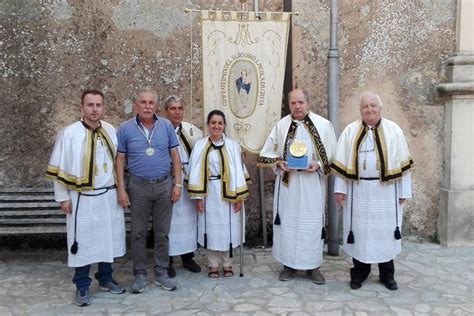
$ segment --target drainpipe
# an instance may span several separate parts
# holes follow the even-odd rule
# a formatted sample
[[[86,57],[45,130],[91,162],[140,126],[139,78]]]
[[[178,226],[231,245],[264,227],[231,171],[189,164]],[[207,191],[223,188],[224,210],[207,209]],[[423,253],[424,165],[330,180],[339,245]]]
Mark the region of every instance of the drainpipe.
[[[338,116],[339,106],[339,52],[337,38],[338,16],[338,0],[331,0],[330,13],[330,44],[328,56],[328,116],[335,130],[337,136],[339,136],[339,120]],[[339,241],[338,226],[339,218],[338,211],[339,207],[335,201],[334,192],[334,184],[335,180],[334,176],[330,176],[328,186],[328,254],[334,256],[339,255]]]

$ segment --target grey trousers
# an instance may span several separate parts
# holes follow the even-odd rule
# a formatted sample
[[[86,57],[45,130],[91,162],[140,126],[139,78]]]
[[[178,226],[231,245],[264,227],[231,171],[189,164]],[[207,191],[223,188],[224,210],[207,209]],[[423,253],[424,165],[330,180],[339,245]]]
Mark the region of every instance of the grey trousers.
[[[156,274],[161,275],[166,274],[169,261],[169,243],[168,236],[170,229],[173,205],[171,201],[172,181],[172,177],[161,178],[156,181],[143,180],[133,176],[129,176],[127,189],[131,205],[130,207],[131,215],[131,245],[134,274],[147,274],[146,240],[148,224],[151,215],[154,234],[154,248],[153,252],[154,260],[154,270]]]

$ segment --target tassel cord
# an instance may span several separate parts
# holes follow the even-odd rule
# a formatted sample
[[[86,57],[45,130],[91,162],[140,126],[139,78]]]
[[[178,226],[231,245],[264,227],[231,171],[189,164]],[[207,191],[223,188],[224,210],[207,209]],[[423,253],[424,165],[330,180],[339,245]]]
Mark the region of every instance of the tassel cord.
[[[116,184],[106,187],[101,187],[93,190],[105,190],[105,191],[98,193],[94,194],[90,194],[79,192],[78,193],[77,201],[75,210],[74,219],[74,240],[73,245],[72,245],[70,250],[72,254],[76,254],[78,251],[78,243],[76,238],[77,236],[77,214],[78,214],[80,198],[82,195],[91,197],[98,196],[102,195],[108,192],[108,191],[116,188]]]
[[[233,203],[229,202],[228,201],[229,209],[229,244],[229,257],[232,258],[233,258],[232,240],[232,223],[231,218],[232,214],[231,205]]]
[[[351,214],[350,227],[350,231],[352,231],[353,214],[353,181],[351,181]]]
[[[352,230],[353,212],[353,180],[351,183],[351,200],[350,225],[350,230],[347,239],[347,244],[354,244],[354,235]]]
[[[280,216],[279,218],[279,213],[280,195],[281,179],[281,175],[280,175],[278,183],[277,198],[277,210],[275,218],[274,225],[280,225],[281,223]]]
[[[205,209],[207,209],[206,205],[207,206],[206,198],[204,198],[204,231],[204,248],[207,249],[207,210]]]
[[[398,217],[398,209],[399,203],[398,192],[397,183],[394,184],[395,188],[395,197],[396,215],[396,228],[394,233],[394,237],[396,240],[400,240],[401,238],[401,234],[399,226]]]
[[[79,206],[81,192],[78,192],[78,194],[75,211],[74,217],[75,215],[74,224],[74,241],[72,246],[71,247],[70,251],[72,254],[76,254],[78,250],[78,244],[76,239],[77,233],[77,217]]]
[[[324,204],[325,200],[322,201],[324,201],[322,207],[322,226],[321,235],[321,239],[324,240],[326,239],[326,235],[325,218],[325,206]],[[320,179],[320,177],[318,174],[318,178]]]

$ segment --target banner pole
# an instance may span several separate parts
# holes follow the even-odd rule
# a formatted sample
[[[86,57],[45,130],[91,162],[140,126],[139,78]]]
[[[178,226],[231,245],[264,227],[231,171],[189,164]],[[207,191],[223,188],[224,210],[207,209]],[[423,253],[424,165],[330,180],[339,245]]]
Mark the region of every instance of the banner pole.
[[[242,201],[242,207],[240,211],[240,220],[241,218],[240,227],[240,271],[239,276],[242,277],[244,276],[243,269],[243,246],[244,242],[245,226],[245,203],[246,202]]]
[[[191,15],[189,16],[190,26],[190,76],[190,105],[191,115],[190,119],[192,124],[194,124],[193,119],[193,91],[194,87],[193,82],[193,56],[194,58],[193,49],[193,26],[192,28],[193,16]],[[191,128],[190,133],[192,137],[193,135],[192,126]]]
[[[231,12],[244,13],[248,13],[248,11],[241,11],[221,10],[215,10],[211,9],[207,10],[203,10],[186,8],[182,10],[186,13],[192,13],[204,11],[209,11],[210,13],[215,12],[229,13]],[[267,13],[274,14],[279,14],[286,13],[292,15],[298,15],[302,14],[298,11],[287,12],[287,11],[282,12],[280,11],[255,11],[256,16],[259,15]]]

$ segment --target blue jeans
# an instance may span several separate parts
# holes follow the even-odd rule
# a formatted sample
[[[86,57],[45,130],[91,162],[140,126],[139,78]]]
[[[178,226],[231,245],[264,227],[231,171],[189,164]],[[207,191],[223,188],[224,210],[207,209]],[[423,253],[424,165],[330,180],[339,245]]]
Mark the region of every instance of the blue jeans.
[[[89,276],[90,270],[91,265],[87,265],[82,267],[76,267],[74,276],[72,281],[76,286],[77,289],[82,290],[88,290],[90,286],[92,280]],[[98,272],[93,276],[98,280],[99,284],[105,284],[113,280],[112,275],[113,270],[112,269],[112,263],[100,262],[98,265]]]

